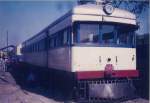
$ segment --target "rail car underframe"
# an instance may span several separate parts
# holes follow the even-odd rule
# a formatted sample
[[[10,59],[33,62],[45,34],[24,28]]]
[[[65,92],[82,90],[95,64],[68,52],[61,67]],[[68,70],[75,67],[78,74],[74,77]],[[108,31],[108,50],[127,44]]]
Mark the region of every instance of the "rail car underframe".
[[[114,71],[112,77],[105,77],[105,75],[104,71],[99,71],[81,72],[77,72],[79,95],[79,99],[84,100],[92,101],[103,100],[107,100],[111,99],[112,100],[126,98],[130,98],[136,95],[135,93],[136,91],[135,87],[133,82],[136,81],[138,76],[139,76],[139,72],[136,70],[132,70],[128,71],[122,70],[124,71]]]
[[[51,90],[52,95],[57,98],[64,96],[63,98],[67,99],[69,98],[73,98],[77,99],[81,101],[83,100],[84,101],[97,100],[97,98],[102,99],[116,99],[128,96],[130,97],[130,96],[134,95],[135,89],[132,82],[139,74],[137,70],[127,71],[116,71],[113,73],[117,74],[113,77],[109,78],[105,77],[104,72],[97,71],[83,72],[70,72],[53,69],[47,68],[42,68],[32,65],[28,64],[32,68],[28,69],[28,73],[30,73],[30,69],[32,69],[31,71],[40,79],[40,83],[43,84],[48,84]],[[122,73],[122,76],[116,73],[120,73],[123,72],[125,73]],[[44,82],[46,83],[41,83]],[[38,68],[38,72],[37,70]],[[108,93],[107,91],[108,89]]]

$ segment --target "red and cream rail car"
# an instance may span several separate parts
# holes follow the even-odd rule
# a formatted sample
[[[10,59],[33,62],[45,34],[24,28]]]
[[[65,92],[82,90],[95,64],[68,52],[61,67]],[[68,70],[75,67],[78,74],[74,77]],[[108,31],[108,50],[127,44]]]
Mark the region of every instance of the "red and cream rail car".
[[[125,96],[129,96],[134,93],[133,87],[128,80],[132,80],[133,78],[137,78],[139,74],[136,68],[136,59],[135,36],[135,32],[137,28],[136,16],[132,13],[121,9],[115,8],[108,4],[104,5],[88,4],[83,5],[79,5],[75,7],[65,15],[61,17],[42,31],[33,37],[23,43],[23,48],[24,62],[29,64],[43,68],[42,70],[47,70],[49,73],[50,81],[46,81],[53,85],[52,87],[54,91],[65,91],[65,95],[71,95],[72,92],[78,92],[78,96],[82,98],[93,98],[97,97],[102,98],[120,98]],[[40,70],[35,68],[34,70],[36,71]]]

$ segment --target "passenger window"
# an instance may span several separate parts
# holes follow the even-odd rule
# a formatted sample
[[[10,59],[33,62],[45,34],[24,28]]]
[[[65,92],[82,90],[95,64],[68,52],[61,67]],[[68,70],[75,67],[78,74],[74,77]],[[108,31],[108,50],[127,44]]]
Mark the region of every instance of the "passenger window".
[[[60,31],[58,37],[58,46],[62,46],[63,44],[63,31]]]
[[[78,43],[79,42],[78,38],[79,32],[79,26],[76,22],[73,27],[73,41],[74,43]]]
[[[39,41],[37,44],[37,51],[39,51]]]
[[[57,45],[57,36],[55,36],[54,39],[54,47],[58,46]]]
[[[66,29],[63,34],[63,45],[66,45],[67,44],[67,40],[68,34]]]
[[[50,41],[50,47],[53,48],[54,46],[54,38],[51,38]]]
[[[59,45],[59,36],[58,34],[55,38],[55,47],[58,47]]]
[[[34,44],[34,52],[36,52],[36,44]]]
[[[49,41],[48,45],[49,43],[49,48],[58,47],[65,46],[63,45],[68,45],[69,43],[69,37],[68,36],[71,31],[70,32],[70,28],[65,28],[67,29],[64,29],[52,35],[54,36],[49,38],[51,39],[47,40]]]

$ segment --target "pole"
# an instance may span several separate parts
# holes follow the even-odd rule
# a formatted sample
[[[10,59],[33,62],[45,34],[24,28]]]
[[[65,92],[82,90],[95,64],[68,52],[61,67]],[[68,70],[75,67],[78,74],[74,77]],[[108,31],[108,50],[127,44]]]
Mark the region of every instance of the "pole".
[[[7,31],[7,56],[8,54],[8,29]]]
[[[7,31],[7,59],[8,57],[8,29]],[[7,64],[5,60],[4,69],[5,73],[7,70]]]

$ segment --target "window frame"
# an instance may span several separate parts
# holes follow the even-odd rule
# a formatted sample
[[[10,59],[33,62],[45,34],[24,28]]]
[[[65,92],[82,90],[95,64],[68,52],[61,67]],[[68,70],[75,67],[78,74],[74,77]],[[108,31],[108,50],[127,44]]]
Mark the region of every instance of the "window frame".
[[[111,47],[128,47],[135,48],[136,45],[135,38],[136,40],[135,35],[136,37],[135,33],[136,34],[135,32],[138,28],[139,27],[135,25],[123,24],[119,23],[115,23],[101,22],[103,23],[97,22],[95,22],[91,21],[93,22],[87,21],[78,21],[73,23],[73,28],[72,26],[73,30],[73,42],[72,46],[76,46],[74,45],[81,46],[79,45],[84,46],[95,46],[93,45],[101,47],[108,47],[106,46]],[[101,25],[114,25],[115,28],[122,26],[122,27],[129,26],[128,29],[131,29],[128,31],[128,35],[133,31],[134,31],[134,35],[133,33],[132,35],[134,39],[134,43],[133,43],[129,45],[125,44],[126,45],[118,45],[116,42],[118,34],[114,35],[114,39],[113,42],[115,43],[108,44],[104,44],[102,40],[102,34],[101,30],[97,30],[99,31],[99,36],[98,34],[99,38],[98,38],[99,40],[98,41],[100,42],[96,43],[90,43],[92,44],[86,43],[81,43],[80,40],[80,35],[77,30],[78,29],[80,28],[76,25],[79,25],[80,23],[87,24],[85,23],[90,24],[97,24],[99,25],[99,29],[101,29]],[[116,29],[115,34],[117,31]]]
[[[47,45],[50,45],[48,49],[51,49],[63,47],[67,47],[71,46],[71,26],[69,26],[61,30],[59,30],[59,31],[55,33],[50,35],[48,38],[49,38],[49,43],[48,41],[49,44]],[[64,40],[64,34],[65,30],[67,33],[67,34],[66,38],[67,36],[66,41],[67,41],[65,45]],[[52,42],[54,42],[54,45],[51,45]]]

